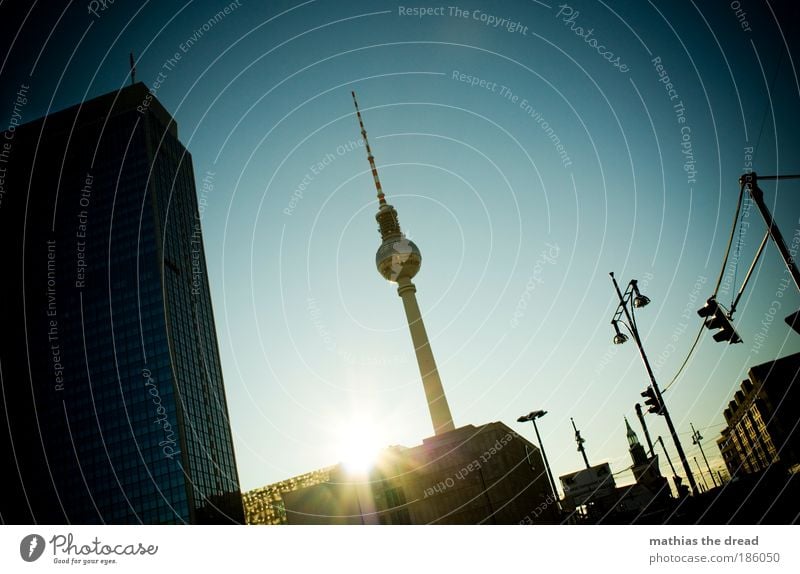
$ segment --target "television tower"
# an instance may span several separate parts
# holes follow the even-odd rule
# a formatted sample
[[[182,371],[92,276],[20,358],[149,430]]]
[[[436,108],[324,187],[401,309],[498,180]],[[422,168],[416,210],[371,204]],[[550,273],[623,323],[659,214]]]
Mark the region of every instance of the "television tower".
[[[379,204],[379,208],[375,217],[379,225],[382,242],[376,253],[376,265],[379,272],[386,280],[398,284],[398,293],[402,300],[415,350],[424,390],[435,434],[441,434],[455,429],[453,421],[416,298],[416,287],[411,280],[419,271],[422,259],[419,248],[402,233],[398,219],[397,212],[393,206],[387,203],[381,185],[356,98],[355,92],[351,92],[375,185]]]

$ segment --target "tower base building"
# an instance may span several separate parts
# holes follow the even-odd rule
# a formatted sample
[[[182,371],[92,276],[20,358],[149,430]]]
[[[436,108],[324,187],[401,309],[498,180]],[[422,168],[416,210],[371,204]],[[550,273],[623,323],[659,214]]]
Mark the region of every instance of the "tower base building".
[[[281,495],[281,508],[287,524],[554,524],[560,521],[558,501],[553,498],[539,449],[502,423],[496,422],[478,426],[468,425],[424,439],[422,444],[411,448],[396,446],[385,449],[371,470],[364,476],[349,474],[341,465],[330,471],[328,480],[303,488],[296,488]],[[248,523],[258,523],[258,513],[248,514]]]

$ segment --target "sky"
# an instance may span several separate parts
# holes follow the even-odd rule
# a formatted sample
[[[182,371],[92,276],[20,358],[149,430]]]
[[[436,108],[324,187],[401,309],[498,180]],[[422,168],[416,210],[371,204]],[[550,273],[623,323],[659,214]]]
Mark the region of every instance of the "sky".
[[[378,245],[375,192],[350,93],[356,91],[386,196],[424,257],[416,292],[456,426],[502,421],[535,443],[533,429],[515,422],[518,416],[540,408],[549,413],[537,423],[555,476],[582,468],[569,417],[581,429],[590,463],[609,462],[621,483],[631,481],[624,416],[644,440],[633,408],[649,381],[635,344],[613,345],[611,319],[618,303],[608,272],[614,271],[623,288],[633,278],[652,302],[636,314],[641,337],[690,462],[700,451],[692,444],[690,423],[700,430],[712,468],[722,467],[716,441],[724,425],[723,410],[751,366],[800,351],[800,338],[782,319],[800,307],[800,298],[773,243],[760,259],[733,318],[743,344],[715,343],[706,329],[689,355],[703,322],[696,314],[717,283],[733,227],[733,241],[717,299],[729,308],[767,227],[749,201],[734,228],[739,176],[750,168],[763,175],[800,173],[797,9],[789,2],[548,2],[528,1],[406,5],[388,1],[196,2],[63,3],[1,2],[0,121],[8,123],[16,107],[25,122],[128,84],[128,53],[136,57],[136,79],[145,83],[177,121],[180,139],[192,154],[229,409],[242,488],[248,490],[345,460],[366,447],[419,444],[432,430],[401,300],[374,267]],[[788,243],[800,241],[800,181],[763,182],[764,197]],[[646,416],[652,436],[662,435],[674,460],[678,459],[662,417]],[[21,109],[16,94],[22,87],[27,97]]]

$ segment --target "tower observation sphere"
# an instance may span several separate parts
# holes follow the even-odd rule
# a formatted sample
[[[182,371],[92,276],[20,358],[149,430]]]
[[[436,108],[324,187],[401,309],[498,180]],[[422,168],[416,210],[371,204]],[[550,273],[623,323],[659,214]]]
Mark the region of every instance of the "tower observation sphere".
[[[403,236],[399,238],[384,241],[378,249],[376,255],[376,265],[381,275],[388,281],[397,283],[404,278],[411,279],[417,274],[420,268],[422,259],[420,251],[415,243]]]
[[[383,241],[376,253],[376,265],[379,272],[386,280],[397,283],[404,279],[412,279],[419,271],[421,264],[421,253],[418,247],[401,232],[396,211],[392,205],[382,204],[376,216]]]

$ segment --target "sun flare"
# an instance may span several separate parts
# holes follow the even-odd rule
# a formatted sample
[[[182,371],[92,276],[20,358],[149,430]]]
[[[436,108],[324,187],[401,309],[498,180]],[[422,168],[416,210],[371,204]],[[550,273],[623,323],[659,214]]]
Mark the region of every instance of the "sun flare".
[[[356,474],[363,474],[368,472],[375,463],[382,448],[386,446],[383,441],[382,428],[370,419],[362,416],[356,416],[342,424],[337,433],[336,454],[346,471]]]

